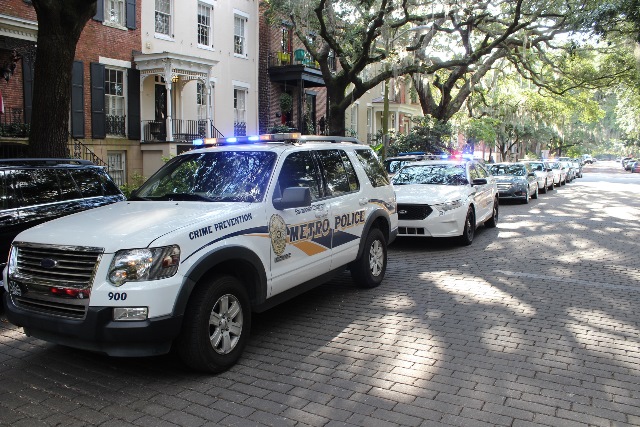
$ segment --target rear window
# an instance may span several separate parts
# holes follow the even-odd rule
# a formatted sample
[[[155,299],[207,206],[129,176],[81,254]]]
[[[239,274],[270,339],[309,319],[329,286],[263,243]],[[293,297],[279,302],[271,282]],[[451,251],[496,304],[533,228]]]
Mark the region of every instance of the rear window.
[[[90,169],[76,169],[69,171],[80,190],[84,198],[94,197],[110,196],[120,194],[119,190],[113,181],[111,181],[103,170],[95,168]]]
[[[387,173],[375,154],[372,150],[355,150],[356,155],[363,167],[372,185],[375,187],[385,186],[390,184]]]
[[[35,169],[33,170],[16,170],[14,174],[15,186],[16,191],[20,200],[20,205],[24,207],[29,206],[58,202],[60,199],[60,193],[57,175],[55,170],[43,169]]]

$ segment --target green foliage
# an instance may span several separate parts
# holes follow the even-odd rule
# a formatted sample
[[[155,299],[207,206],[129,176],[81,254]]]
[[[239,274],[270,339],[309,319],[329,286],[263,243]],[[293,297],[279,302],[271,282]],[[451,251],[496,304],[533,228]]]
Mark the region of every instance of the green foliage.
[[[291,129],[290,127],[285,125],[280,124],[278,125],[274,125],[274,126],[270,128],[269,133],[287,133],[291,131]]]
[[[441,122],[427,116],[412,119],[414,125],[411,132],[407,134],[398,134],[389,145],[387,156],[394,156],[400,153],[405,152],[423,151],[429,153],[438,153],[449,149],[447,141],[451,140],[452,128],[450,124]]]
[[[146,179],[145,177],[138,173],[134,173],[130,178],[128,182],[120,186],[120,189],[127,198],[128,199],[133,191],[138,188],[143,184]]]
[[[293,97],[289,94],[285,92],[283,92],[280,96],[280,108],[281,112],[286,114],[291,112],[293,107]]]

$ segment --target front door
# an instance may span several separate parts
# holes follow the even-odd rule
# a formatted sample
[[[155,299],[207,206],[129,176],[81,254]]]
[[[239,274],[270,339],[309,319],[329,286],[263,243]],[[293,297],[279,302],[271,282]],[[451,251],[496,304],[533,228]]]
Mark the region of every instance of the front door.
[[[322,199],[323,193],[319,170],[312,151],[298,151],[290,154],[286,157],[280,170],[273,194],[273,198],[279,198],[286,187],[310,187],[313,205],[306,207],[277,210],[271,205],[269,220],[269,232],[272,242],[272,255],[271,260],[272,286],[269,297],[279,293],[299,284],[328,272],[330,267],[331,255],[331,226],[329,218],[329,209],[327,201]]]

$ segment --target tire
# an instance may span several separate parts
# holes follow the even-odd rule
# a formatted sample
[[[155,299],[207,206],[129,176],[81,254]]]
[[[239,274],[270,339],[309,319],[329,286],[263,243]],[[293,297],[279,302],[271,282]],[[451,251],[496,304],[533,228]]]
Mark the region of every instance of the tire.
[[[475,233],[475,216],[473,208],[469,207],[465,220],[465,224],[462,235],[460,235],[458,239],[461,245],[467,246],[470,245],[473,241]]]
[[[555,186],[554,181],[552,181],[551,184],[548,189],[550,190],[554,190]]]
[[[528,186],[525,193],[525,196],[522,201],[523,204],[529,204],[530,198],[530,189]]]
[[[540,190],[541,193],[546,194],[548,190],[547,180],[546,179],[543,187],[544,188]]]
[[[196,287],[190,298],[185,312],[182,331],[177,341],[177,351],[183,362],[192,369],[214,373],[222,372],[234,365],[241,355],[248,340],[251,327],[251,309],[248,296],[243,286],[235,277],[225,275],[216,277]]]
[[[566,183],[566,177],[565,180],[560,182],[561,187],[562,185],[566,185],[567,181]]]
[[[489,228],[496,228],[499,220],[499,199],[496,197],[494,201],[492,216],[485,222],[485,226]]]
[[[534,194],[530,197],[533,199],[538,199],[539,193],[539,188],[537,184],[536,185],[535,191]]]
[[[382,232],[377,228],[372,228],[366,238],[363,251],[360,257],[354,261],[350,268],[352,278],[359,287],[366,288],[373,288],[380,285],[385,275],[387,264],[387,247],[386,240]]]

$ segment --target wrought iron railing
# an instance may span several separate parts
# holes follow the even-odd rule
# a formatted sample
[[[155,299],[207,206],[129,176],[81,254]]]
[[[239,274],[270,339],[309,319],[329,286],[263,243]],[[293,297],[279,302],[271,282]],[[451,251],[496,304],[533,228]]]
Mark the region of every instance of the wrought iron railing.
[[[106,115],[106,134],[109,135],[122,136],[126,136],[126,116]]]
[[[206,127],[208,122],[210,128],[210,136],[219,138],[224,136],[213,124],[214,121],[205,119],[199,120],[173,119],[171,121],[173,141],[180,141],[191,142],[195,139],[206,138]],[[158,142],[167,141],[166,124],[166,120],[142,120],[143,137],[142,142]]]
[[[23,114],[23,108],[16,108],[10,107],[5,109],[5,113],[0,115],[0,137],[26,138],[29,134],[30,125],[28,123],[24,123]]]
[[[246,136],[246,122],[235,122],[234,125],[234,136]]]
[[[72,138],[72,139],[69,145],[70,157],[79,159],[90,160],[95,164],[100,166],[104,166],[108,172],[109,165],[93,152],[91,149],[76,138]]]

